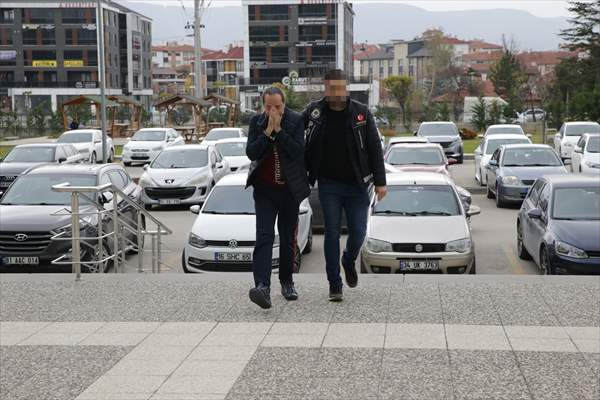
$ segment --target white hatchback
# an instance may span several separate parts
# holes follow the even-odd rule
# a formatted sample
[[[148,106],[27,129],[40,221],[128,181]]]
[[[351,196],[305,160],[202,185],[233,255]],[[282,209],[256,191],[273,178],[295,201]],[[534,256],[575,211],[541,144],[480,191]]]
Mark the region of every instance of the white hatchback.
[[[184,272],[231,271],[252,272],[253,251],[256,239],[256,221],[252,186],[245,190],[247,174],[238,173],[229,175],[216,184],[202,208],[195,206],[191,207],[191,211],[198,215],[189,235],[188,240],[182,255],[182,264]],[[299,222],[297,232],[296,255],[294,263],[296,272],[301,268],[301,254],[309,253],[312,248],[312,210],[306,198],[300,205]],[[275,226],[276,236],[273,249],[272,264],[274,270],[279,268],[279,237]]]
[[[486,133],[486,135],[474,152],[475,166],[475,180],[483,186],[487,184],[486,168],[495,150],[503,145],[512,144],[530,144],[531,140],[523,134],[493,134],[489,136]]]
[[[246,130],[242,128],[231,127],[229,128],[217,128],[211,129],[201,143],[207,145],[214,145],[218,141],[223,139],[240,138],[244,138],[248,136]]]
[[[250,164],[251,162],[246,153],[247,138],[234,138],[232,139],[223,139],[216,142],[215,146],[226,160],[228,161],[231,172],[235,172],[240,168]]]
[[[172,146],[185,145],[185,140],[178,132],[171,128],[145,128],[136,132],[123,147],[122,159],[124,166],[130,166],[133,162],[143,163],[147,163],[151,161],[163,150]]]
[[[83,159],[91,163],[95,163],[102,160],[102,131],[90,129],[78,129],[64,132],[57,140],[57,143],[65,143],[72,144],[81,154]],[[114,159],[115,151],[111,137],[107,137],[107,161],[111,163]]]
[[[556,134],[554,138],[554,148],[563,160],[571,158],[574,149],[577,143],[583,134],[588,133],[595,134],[600,133],[600,124],[596,122],[583,121],[581,122],[565,122]]]
[[[600,174],[600,134],[584,134],[577,144],[572,155],[572,161],[571,168],[573,172],[577,173]]]

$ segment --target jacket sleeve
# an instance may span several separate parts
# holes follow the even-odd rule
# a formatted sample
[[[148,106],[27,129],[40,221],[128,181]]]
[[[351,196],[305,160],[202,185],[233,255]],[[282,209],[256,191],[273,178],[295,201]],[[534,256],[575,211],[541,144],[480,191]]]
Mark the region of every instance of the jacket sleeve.
[[[386,186],[386,177],[385,168],[381,143],[375,121],[370,111],[367,111],[367,119],[366,140],[369,163],[375,186]]]
[[[294,123],[289,125],[294,127],[289,130],[283,129],[276,134],[275,141],[279,146],[291,159],[298,160],[304,157],[305,144],[304,133],[304,126],[303,119],[298,115]]]
[[[272,144],[267,137],[262,131],[262,127],[260,127],[257,122],[259,117],[260,116],[256,116],[251,119],[250,123],[247,143],[246,150],[246,154],[251,161],[255,161],[260,159],[264,157],[265,152],[271,148]]]

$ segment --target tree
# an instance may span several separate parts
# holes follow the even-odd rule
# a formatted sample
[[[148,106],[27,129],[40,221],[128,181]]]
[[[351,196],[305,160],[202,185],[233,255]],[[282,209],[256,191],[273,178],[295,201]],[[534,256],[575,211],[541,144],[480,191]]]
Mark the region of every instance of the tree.
[[[471,121],[479,132],[484,132],[488,125],[487,110],[486,102],[481,95],[478,99],[477,103],[473,106],[471,110],[474,114]]]
[[[487,120],[488,126],[500,123],[503,113],[503,106],[497,101],[492,101],[492,102],[489,107],[488,114],[488,118]]]
[[[430,81],[430,87],[426,99],[426,103],[430,102],[439,84],[438,78],[441,73],[451,65],[452,55],[452,49],[444,41],[444,32],[438,29],[430,31],[425,39],[425,47],[428,51],[430,55],[430,62],[427,68],[427,74]]]
[[[571,1],[568,11],[575,15],[568,20],[571,26],[561,31],[560,35],[566,42],[566,47],[573,51],[586,51],[594,58],[598,59],[600,56],[600,1]]]
[[[448,104],[449,103],[444,102],[438,105],[437,114],[437,119],[441,121],[449,121],[450,119],[450,110]]]
[[[496,64],[491,67],[490,75],[490,79],[494,85],[496,93],[501,97],[511,103],[516,109],[521,109],[521,103],[519,95],[526,78],[519,60],[517,58],[513,49],[505,42],[502,58]]]
[[[390,76],[384,80],[384,87],[385,87],[401,109],[403,121],[403,125],[407,130],[410,129],[412,121],[409,103],[413,89],[413,85],[412,78],[407,76]]]
[[[380,106],[376,106],[376,109],[374,115],[379,118],[385,118],[389,123],[389,128],[393,130],[395,129],[398,114],[397,109],[390,107]]]

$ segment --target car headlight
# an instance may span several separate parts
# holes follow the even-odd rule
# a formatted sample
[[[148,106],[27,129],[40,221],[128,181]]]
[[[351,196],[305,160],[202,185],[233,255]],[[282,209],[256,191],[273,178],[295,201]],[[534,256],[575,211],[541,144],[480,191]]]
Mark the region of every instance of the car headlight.
[[[465,238],[449,242],[446,245],[445,251],[448,252],[455,252],[464,253],[468,252],[471,248],[472,243],[470,238]]]
[[[507,177],[502,177],[502,183],[506,185],[520,185],[520,181],[518,177],[514,176],[505,176]]]
[[[555,246],[556,252],[561,255],[568,257],[581,259],[584,258],[588,258],[588,256],[584,250],[575,247],[564,242],[556,241]]]
[[[384,241],[372,238],[368,238],[366,244],[366,248],[370,251],[374,253],[388,252],[392,252],[393,251],[391,243]]]
[[[202,238],[192,233],[191,232],[189,236],[188,243],[192,246],[198,248],[206,248],[207,246],[207,242]]]

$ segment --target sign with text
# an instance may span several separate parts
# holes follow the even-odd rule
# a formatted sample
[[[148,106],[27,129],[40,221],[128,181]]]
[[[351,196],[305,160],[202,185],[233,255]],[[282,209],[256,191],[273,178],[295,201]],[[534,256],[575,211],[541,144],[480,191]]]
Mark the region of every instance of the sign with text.
[[[298,24],[301,25],[326,25],[327,23],[327,17],[306,17],[304,18],[298,18]]]
[[[64,66],[67,67],[83,67],[84,65],[84,64],[83,60],[65,60],[64,62]]]
[[[32,62],[32,66],[35,67],[57,68],[57,61],[55,60],[33,60]]]
[[[59,8],[96,8],[96,4],[95,3],[87,2],[61,2]]]

